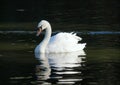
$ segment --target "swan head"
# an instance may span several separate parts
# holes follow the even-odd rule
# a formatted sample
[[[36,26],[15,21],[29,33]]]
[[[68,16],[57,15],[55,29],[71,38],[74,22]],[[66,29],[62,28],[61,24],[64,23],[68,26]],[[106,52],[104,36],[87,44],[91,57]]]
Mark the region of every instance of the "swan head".
[[[45,29],[50,27],[50,26],[49,22],[45,20],[41,20],[38,24],[37,29],[37,36],[39,36],[43,29],[44,31]]]

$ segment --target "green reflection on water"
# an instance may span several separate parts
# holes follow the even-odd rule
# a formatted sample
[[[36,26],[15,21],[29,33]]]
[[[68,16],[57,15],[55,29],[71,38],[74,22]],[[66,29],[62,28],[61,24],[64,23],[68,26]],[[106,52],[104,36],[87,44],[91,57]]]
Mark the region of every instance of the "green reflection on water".
[[[120,49],[115,48],[117,49],[113,48],[101,48],[103,49],[99,48],[101,49],[95,48],[97,49],[90,49],[87,51],[88,55],[87,58],[89,62],[93,61],[91,62],[97,62],[95,63],[100,62],[119,62],[120,60],[120,56],[119,58],[120,53]]]
[[[54,31],[60,31],[58,30],[69,31],[119,31],[119,26],[120,28],[119,24],[110,24],[112,25],[106,24],[86,24],[76,23],[64,22],[60,22],[54,23],[56,22],[50,22],[51,25]],[[39,21],[37,22],[0,22],[0,30],[8,31],[9,30],[27,30],[32,31],[36,28]]]

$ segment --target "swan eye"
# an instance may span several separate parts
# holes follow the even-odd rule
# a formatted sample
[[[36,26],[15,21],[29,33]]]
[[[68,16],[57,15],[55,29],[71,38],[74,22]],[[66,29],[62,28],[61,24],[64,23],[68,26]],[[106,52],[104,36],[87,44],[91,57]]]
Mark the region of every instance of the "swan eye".
[[[42,30],[42,25],[38,28]]]
[[[41,29],[42,31],[42,24],[41,26],[37,28],[37,30]]]
[[[42,30],[42,26],[35,28],[36,31],[40,29]]]

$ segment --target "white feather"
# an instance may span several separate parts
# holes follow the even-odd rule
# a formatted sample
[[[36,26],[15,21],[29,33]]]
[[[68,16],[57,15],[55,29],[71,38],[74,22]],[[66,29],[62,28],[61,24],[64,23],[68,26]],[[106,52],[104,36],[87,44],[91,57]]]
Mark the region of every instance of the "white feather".
[[[65,52],[71,52],[76,51],[83,50],[86,44],[87,43],[81,44],[77,42],[83,39],[78,36],[75,35],[77,34],[62,32],[60,33],[59,33],[51,37],[49,42],[46,48],[46,52],[49,53],[53,52],[51,53]]]

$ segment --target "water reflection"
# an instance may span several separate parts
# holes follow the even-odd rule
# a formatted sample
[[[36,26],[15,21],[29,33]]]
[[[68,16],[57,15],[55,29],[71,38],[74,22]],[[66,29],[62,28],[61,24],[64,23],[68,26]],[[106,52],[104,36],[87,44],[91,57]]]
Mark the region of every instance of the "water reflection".
[[[58,84],[76,84],[74,83],[82,81],[82,77],[80,76],[82,73],[81,68],[82,68],[84,64],[83,64],[85,61],[85,55],[86,55],[84,51],[80,51],[78,52],[67,53],[53,54],[40,54],[39,53],[37,54],[36,52],[35,56],[36,58],[39,62],[40,63],[36,65],[36,72],[37,82],[40,84],[49,84],[53,83]]]
[[[39,64],[37,65],[36,66],[36,71],[37,79],[40,80],[45,80],[49,78],[51,70],[50,67],[48,60],[48,58],[44,55],[46,54],[36,54],[35,56],[40,58],[36,58],[39,60]]]
[[[84,41],[88,43],[86,51],[87,51],[87,55],[82,55],[78,51],[78,55],[77,53],[63,54],[46,54],[42,55],[45,57],[40,57],[41,55],[39,54],[36,62],[33,52],[34,47],[37,45],[36,41],[40,41],[34,38],[34,32],[28,32],[27,34],[27,31],[23,33],[16,32],[14,33],[8,33],[4,32],[0,34],[0,81],[0,85],[43,85],[61,85],[59,84],[64,85],[64,84],[69,85],[114,85],[120,85],[120,38],[120,34],[116,34],[115,32],[112,34],[101,34],[97,32],[91,33],[87,35],[81,35],[81,33],[77,33],[82,37],[83,37]],[[57,61],[61,61],[61,63],[59,62]],[[84,58],[86,57],[87,59]],[[67,63],[64,62],[66,61]],[[37,83],[36,81],[37,78]]]

